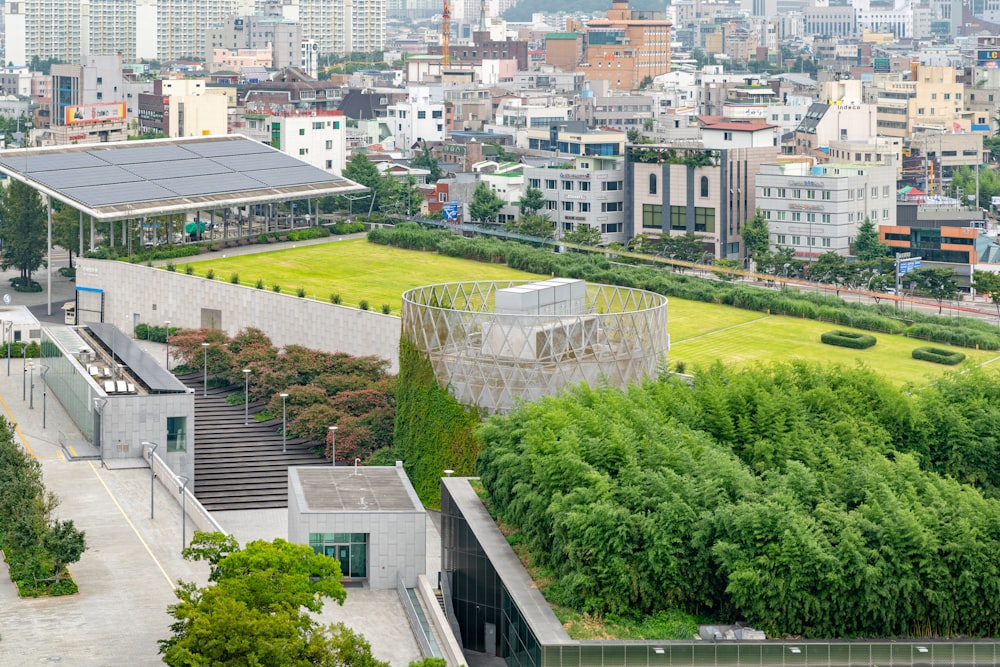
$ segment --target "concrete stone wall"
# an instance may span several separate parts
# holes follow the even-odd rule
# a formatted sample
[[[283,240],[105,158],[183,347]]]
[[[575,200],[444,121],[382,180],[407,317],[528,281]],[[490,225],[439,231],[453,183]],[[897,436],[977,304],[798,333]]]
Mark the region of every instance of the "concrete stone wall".
[[[142,441],[150,441],[159,444],[157,452],[175,474],[189,476],[193,488],[194,478],[194,449],[195,403],[193,393],[178,393],[176,394],[120,395],[108,395],[106,404],[100,411],[103,416],[102,434],[103,438],[102,460],[121,458],[141,458],[143,453]],[[167,417],[186,417],[186,451],[167,452]]]
[[[358,356],[373,355],[390,361],[390,372],[398,373],[400,318],[273,292],[124,262],[88,259],[80,259],[77,270],[78,286],[104,290],[105,321],[131,332],[135,320],[161,326],[169,320],[172,327],[191,328],[213,325],[231,335],[247,327],[260,328],[279,346],[295,344],[329,352],[341,352]],[[92,313],[81,312],[81,322],[97,319]],[[96,305],[97,295],[90,293],[81,297]]]

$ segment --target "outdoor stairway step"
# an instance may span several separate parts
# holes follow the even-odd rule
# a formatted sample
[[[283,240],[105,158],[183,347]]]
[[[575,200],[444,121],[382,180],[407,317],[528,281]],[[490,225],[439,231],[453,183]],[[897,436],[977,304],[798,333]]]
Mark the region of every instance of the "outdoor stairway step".
[[[208,511],[225,511],[287,507],[288,468],[292,466],[328,465],[326,460],[312,451],[319,444],[300,437],[287,437],[283,443],[281,435],[282,418],[274,418],[258,421],[255,417],[245,421],[245,414],[252,409],[252,416],[268,406],[268,401],[256,400],[247,405],[242,401],[229,403],[228,396],[235,393],[243,398],[244,386],[235,384],[227,387],[210,387],[205,395],[203,373],[195,372],[177,376],[185,385],[194,390],[195,402],[195,424],[194,428],[195,450],[195,495]]]

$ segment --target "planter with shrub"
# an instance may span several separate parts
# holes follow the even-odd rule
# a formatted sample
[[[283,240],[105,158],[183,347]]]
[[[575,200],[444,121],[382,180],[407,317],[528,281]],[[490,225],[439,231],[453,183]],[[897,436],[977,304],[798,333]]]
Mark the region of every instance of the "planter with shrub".
[[[940,364],[951,365],[956,365],[962,362],[966,357],[964,353],[932,347],[917,347],[912,352],[912,358]]]
[[[868,334],[839,330],[825,332],[821,336],[821,343],[855,349],[866,349],[875,345],[877,341],[876,337]]]

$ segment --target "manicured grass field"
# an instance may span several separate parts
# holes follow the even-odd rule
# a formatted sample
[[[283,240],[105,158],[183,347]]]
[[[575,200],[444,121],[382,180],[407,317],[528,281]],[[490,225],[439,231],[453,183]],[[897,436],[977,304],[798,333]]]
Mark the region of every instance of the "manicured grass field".
[[[862,363],[900,386],[910,382],[917,387],[941,376],[999,356],[1000,352],[958,348],[934,344],[934,346],[963,352],[967,358],[962,364],[952,367],[912,359],[911,353],[914,348],[930,344],[924,341],[893,335],[853,330],[876,335],[877,345],[865,350],[857,350],[822,344],[819,338],[823,332],[837,329],[852,330],[823,322],[737,310],[730,307],[670,299],[671,361],[684,361],[689,371],[719,361],[737,366],[753,363],[798,360],[849,365]],[[746,315],[742,323],[734,316],[733,311]],[[990,366],[1000,366],[999,361]]]
[[[394,315],[400,312],[402,291],[422,285],[470,280],[528,280],[540,277],[498,265],[467,261],[434,254],[375,245],[361,238],[289,249],[231,257],[212,255],[178,265],[179,272],[189,262],[200,276],[213,269],[216,279],[228,281],[232,273],[237,273],[242,284],[253,286],[260,278],[266,290],[277,284],[285,294],[295,294],[298,288],[305,289],[307,297],[328,301],[332,293],[340,294],[344,305],[356,306],[361,299],[367,300],[373,310],[379,310],[382,304],[389,304]],[[719,361],[738,366],[759,362],[799,360],[852,365],[861,362],[899,385],[911,383],[918,387],[945,374],[997,357],[1000,353],[956,348],[967,355],[967,360],[955,368],[912,359],[911,350],[928,342],[880,333],[877,345],[864,351],[821,344],[821,333],[843,327],[821,322],[765,314],[718,305],[669,298],[670,360],[684,362],[689,370]],[[1000,361],[989,366],[1000,370]]]
[[[217,254],[191,261],[179,260],[178,272],[188,263],[194,267],[195,275],[204,276],[210,270],[214,271],[216,280],[228,281],[233,273],[237,273],[242,285],[254,286],[259,278],[264,281],[264,289],[270,290],[276,283],[284,294],[294,294],[302,287],[308,297],[328,302],[332,293],[341,294],[342,305],[355,306],[362,300],[367,300],[372,310],[379,310],[383,304],[390,304],[392,313],[399,314],[401,307],[401,295],[406,290],[423,285],[474,280],[532,280],[540,276],[511,269],[503,265],[472,262],[431,253],[399,249],[372,244],[365,239],[359,238],[270,252],[227,257]]]

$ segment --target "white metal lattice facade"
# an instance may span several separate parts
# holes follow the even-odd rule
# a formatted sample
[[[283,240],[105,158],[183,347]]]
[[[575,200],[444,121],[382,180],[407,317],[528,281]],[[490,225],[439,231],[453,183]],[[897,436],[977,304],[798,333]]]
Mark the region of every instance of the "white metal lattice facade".
[[[491,412],[507,412],[518,400],[531,401],[554,394],[580,382],[605,383],[621,387],[654,375],[661,358],[664,362],[669,350],[667,299],[661,295],[641,290],[561,279],[533,283],[510,281],[446,283],[416,288],[403,294],[402,335],[430,359],[437,381],[462,403],[477,406]],[[509,303],[508,296],[526,296],[535,301],[525,308],[498,307],[498,292],[503,303]]]

